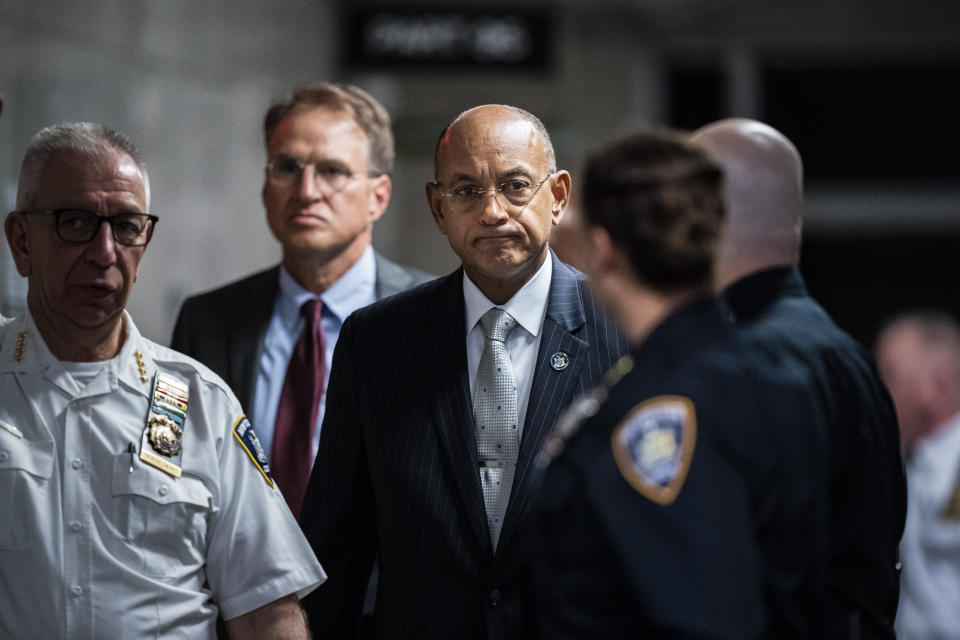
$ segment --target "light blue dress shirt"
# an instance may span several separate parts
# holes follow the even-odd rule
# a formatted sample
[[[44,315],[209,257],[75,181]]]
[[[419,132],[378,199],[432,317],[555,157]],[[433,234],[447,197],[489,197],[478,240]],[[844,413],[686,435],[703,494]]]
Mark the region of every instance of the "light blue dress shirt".
[[[306,323],[299,311],[304,303],[315,296],[297,283],[282,265],[279,284],[280,289],[266,334],[258,372],[253,408],[253,423],[262,446],[271,458],[275,419],[286,372],[293,349]],[[326,391],[335,346],[344,320],[354,311],[375,301],[376,264],[373,249],[368,246],[358,262],[320,296],[323,306],[322,324],[325,340],[325,381],[312,441],[313,455],[316,455],[325,408]]]

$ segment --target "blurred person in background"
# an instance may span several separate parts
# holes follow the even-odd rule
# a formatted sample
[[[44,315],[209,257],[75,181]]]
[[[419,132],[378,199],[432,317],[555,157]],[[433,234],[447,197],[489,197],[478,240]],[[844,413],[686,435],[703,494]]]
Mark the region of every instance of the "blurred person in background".
[[[270,229],[282,246],[282,263],[210,292],[189,298],[182,305],[170,346],[200,360],[222,376],[249,410],[279,487],[297,517],[319,440],[332,358],[343,321],[356,309],[429,279],[427,274],[395,264],[377,253],[371,245],[373,224],[386,212],[392,191],[391,175],[395,152],[389,114],[377,100],[357,86],[320,82],[301,87],[268,109],[263,126],[267,160],[261,197]]]
[[[537,636],[547,639],[648,637],[665,638],[812,638],[821,636],[826,535],[824,436],[822,425],[796,371],[785,368],[764,378],[753,354],[742,350],[711,291],[714,255],[723,217],[720,168],[700,149],[674,133],[640,133],[614,143],[590,158],[585,173],[582,213],[587,235],[591,291],[628,335],[632,348],[596,389],[558,422],[539,460],[547,465],[532,513],[532,594],[537,603]]]
[[[829,539],[832,557],[828,568],[829,606],[826,631],[831,638],[892,638],[899,591],[898,545],[904,526],[906,493],[894,407],[868,352],[835,324],[821,306],[808,294],[798,268],[804,200],[802,160],[794,145],[780,132],[756,120],[736,118],[716,122],[695,131],[691,139],[709,152],[723,167],[727,214],[719,247],[715,285],[743,341],[768,353],[772,362],[790,364],[808,372],[810,397],[815,397],[827,422],[830,512]]]
[[[960,523],[960,325],[948,313],[931,310],[917,310],[903,313],[888,321],[880,333],[876,345],[876,355],[881,374],[889,389],[896,408],[905,455],[908,493],[906,526],[900,548],[902,564],[901,594],[896,623],[897,636],[903,640],[946,640],[960,637]]]

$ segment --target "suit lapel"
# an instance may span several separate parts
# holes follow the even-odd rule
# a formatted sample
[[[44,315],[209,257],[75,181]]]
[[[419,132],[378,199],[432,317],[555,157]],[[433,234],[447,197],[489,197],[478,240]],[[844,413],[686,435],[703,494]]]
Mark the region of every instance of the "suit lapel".
[[[543,328],[518,457],[516,473],[506,515],[498,546],[498,552],[505,547],[523,512],[532,487],[533,473],[532,462],[544,438],[558,418],[560,413],[571,401],[576,393],[582,392],[581,372],[586,363],[588,343],[576,335],[585,323],[585,315],[577,275],[551,253],[553,268],[547,312]],[[567,367],[558,370],[553,367],[554,354],[566,354]]]
[[[469,522],[481,545],[492,553],[479,477],[468,373],[466,369],[466,342],[465,317],[461,269],[446,277],[426,316],[430,325],[428,336],[429,351],[425,355],[433,373],[432,383],[429,387],[436,395],[429,404],[433,413],[433,422],[441,446],[456,482]]]
[[[230,357],[230,374],[232,379],[236,381],[235,389],[242,406],[252,414],[259,364],[264,344],[264,339],[273,311],[274,304],[279,290],[279,266],[262,273],[250,283],[245,299],[236,301],[238,308],[242,309],[231,326],[233,335],[230,344],[235,346]]]

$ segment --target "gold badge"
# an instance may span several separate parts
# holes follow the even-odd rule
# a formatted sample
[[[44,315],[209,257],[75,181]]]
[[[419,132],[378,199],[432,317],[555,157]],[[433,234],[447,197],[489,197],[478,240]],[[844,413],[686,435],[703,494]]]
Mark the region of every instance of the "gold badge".
[[[181,449],[182,428],[172,419],[164,415],[154,414],[151,418],[149,425],[149,434],[148,436],[150,443],[156,451],[166,456],[171,457],[178,455]]]

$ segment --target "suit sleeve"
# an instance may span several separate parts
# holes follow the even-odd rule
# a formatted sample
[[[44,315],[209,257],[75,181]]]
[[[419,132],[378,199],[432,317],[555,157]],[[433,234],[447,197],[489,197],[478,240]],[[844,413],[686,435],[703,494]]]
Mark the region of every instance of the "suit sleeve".
[[[365,396],[362,387],[363,356],[357,345],[357,333],[353,318],[349,318],[342,328],[335,351],[318,452],[306,493],[301,518],[301,526],[329,577],[329,582],[304,601],[312,632],[318,638],[353,638],[361,617],[363,599],[375,552],[376,540],[373,496],[364,441],[361,398]]]

